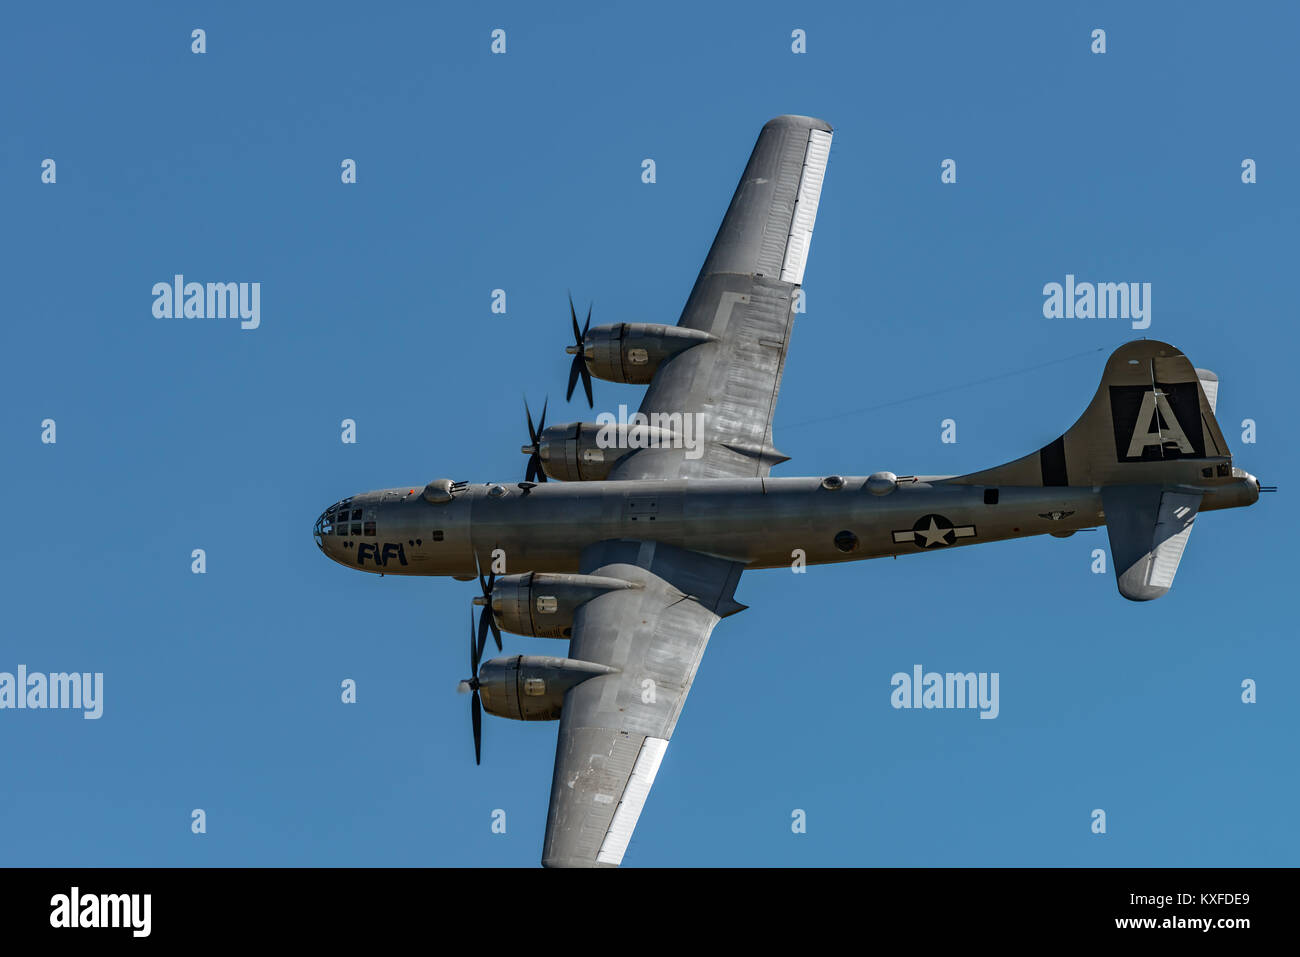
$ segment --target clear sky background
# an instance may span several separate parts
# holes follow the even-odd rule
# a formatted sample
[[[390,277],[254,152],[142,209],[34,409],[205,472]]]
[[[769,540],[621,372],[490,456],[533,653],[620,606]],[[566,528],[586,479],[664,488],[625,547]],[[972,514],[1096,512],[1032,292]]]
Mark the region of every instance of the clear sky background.
[[[453,690],[467,671],[466,618],[477,584],[352,573],[319,554],[310,527],[323,508],[349,493],[440,478],[522,480],[523,392],[555,422],[590,417],[584,404],[565,405],[568,288],[598,322],[676,321],[762,124],[780,112],[812,113],[836,126],[834,142],[774,430],[790,460],[775,474],[964,473],[1018,457],[1062,433],[1090,401],[1109,351],[1140,334],[1120,320],[1045,320],[1042,285],[1065,279],[1152,282],[1152,335],[1220,374],[1219,419],[1239,464],[1282,490],[1252,508],[1202,516],[1169,596],[1137,606],[1089,568],[1105,530],[824,568],[747,573],[737,593],[752,609],[718,625],[624,864],[629,865],[1293,865],[1298,864],[1295,605],[1297,124],[1297,7],[1285,4],[1085,4],[586,4],[87,4],[9,6],[0,17],[0,85],[6,90],[0,171],[7,366],[0,415],[7,461],[0,670],[104,672],[104,713],[0,711],[0,863],[23,865],[534,865],[540,860],[557,726],[485,717],[483,766],[474,767],[468,701]],[[196,281],[261,281],[261,325],[153,318],[151,286],[179,272]],[[927,670],[999,672],[1002,712],[892,710],[890,676],[919,663]],[[596,382],[597,411],[639,402],[641,388]],[[507,653],[563,653],[564,644],[506,635]],[[958,443],[940,444],[940,420],[957,419]],[[358,444],[340,443],[342,419],[357,420]],[[507,315],[490,313],[492,289],[507,290]],[[343,159],[357,160],[358,184],[340,184]],[[207,54],[191,54],[191,29],[207,30]],[[488,52],[495,27],[507,30],[507,54]],[[957,160],[958,183],[940,184],[943,159]],[[1091,834],[1092,809],[1107,811],[1108,834]],[[1258,704],[1240,702],[1244,678],[1258,681]],[[57,420],[57,445],[39,441],[44,418]],[[206,549],[207,574],[190,573],[193,548]],[[358,683],[357,704],[340,703],[343,678]],[[1242,444],[1242,419],[1257,421],[1258,444]],[[57,160],[57,184],[40,183],[44,158]],[[193,808],[206,810],[207,834],[190,833]],[[1258,163],[1258,184],[1240,182],[1245,157]],[[807,54],[791,53],[793,29],[807,30]],[[1096,27],[1107,30],[1107,53],[1089,52]],[[642,159],[656,160],[657,183],[641,183]],[[807,834],[791,833],[793,809],[807,812]],[[491,833],[493,809],[506,811],[506,834]]]

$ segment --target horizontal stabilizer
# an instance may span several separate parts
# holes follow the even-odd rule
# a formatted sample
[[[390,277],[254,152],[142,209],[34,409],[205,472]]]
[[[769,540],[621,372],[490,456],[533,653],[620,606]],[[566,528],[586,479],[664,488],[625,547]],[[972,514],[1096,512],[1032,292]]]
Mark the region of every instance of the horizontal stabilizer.
[[[1118,588],[1124,597],[1134,601],[1146,601],[1161,597],[1171,587],[1202,499],[1201,493],[1186,491],[1163,491],[1159,486],[1109,486],[1101,490]]]

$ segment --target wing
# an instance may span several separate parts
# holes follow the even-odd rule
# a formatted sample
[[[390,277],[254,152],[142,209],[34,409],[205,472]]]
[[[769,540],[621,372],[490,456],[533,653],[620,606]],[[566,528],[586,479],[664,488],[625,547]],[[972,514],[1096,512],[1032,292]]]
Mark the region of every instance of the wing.
[[[582,571],[635,581],[644,587],[607,593],[581,606],[576,613],[568,657],[609,665],[619,672],[585,681],[567,692],[562,710],[542,862],[547,867],[615,866],[620,864],[680,714],[712,630],[719,618],[744,608],[731,598],[742,568],[739,564],[653,542],[620,541],[598,543],[583,551]]]
[[[763,476],[786,457],[773,448],[771,424],[787,351],[795,292],[802,282],[832,138],[831,127],[821,120],[799,116],[780,116],[765,125],[677,325],[710,333],[719,339],[690,348],[660,365],[639,408],[646,417],[702,414],[703,435],[694,434],[688,448],[642,449],[627,456],[611,471],[611,479]]]

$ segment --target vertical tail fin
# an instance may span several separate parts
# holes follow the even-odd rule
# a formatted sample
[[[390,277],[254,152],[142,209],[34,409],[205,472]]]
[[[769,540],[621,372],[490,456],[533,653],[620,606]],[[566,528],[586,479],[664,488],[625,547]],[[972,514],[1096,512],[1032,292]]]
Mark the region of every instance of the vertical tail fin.
[[[1099,487],[1119,592],[1133,601],[1146,601],[1165,595],[1172,583],[1198,511],[1253,504],[1261,489],[1255,477],[1233,467],[1228,446],[1214,417],[1219,377],[1207,370],[1198,370],[1173,346],[1150,339],[1120,346],[1108,359],[1097,394],[1077,422],[1059,438],[1032,454],[999,467],[948,480],[954,484],[1033,487],[1082,486]]]
[[[1212,372],[1198,371],[1176,347],[1154,340],[1142,340],[1121,345],[1108,359],[1099,388],[1087,409],[1067,432],[1035,453],[1001,466],[953,479],[954,484],[1039,486],[1078,486],[1200,484],[1207,480],[1232,479],[1231,454],[1213,414],[1218,381]]]

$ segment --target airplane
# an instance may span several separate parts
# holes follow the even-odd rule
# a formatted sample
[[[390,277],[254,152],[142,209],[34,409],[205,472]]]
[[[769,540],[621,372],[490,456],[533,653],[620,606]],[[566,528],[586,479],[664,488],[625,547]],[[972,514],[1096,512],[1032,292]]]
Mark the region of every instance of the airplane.
[[[329,559],[371,573],[479,580],[481,615],[470,627],[471,713],[476,762],[481,761],[481,711],[516,720],[559,720],[558,739],[542,858],[544,867],[620,865],[716,623],[746,608],[733,595],[743,571],[790,566],[797,555],[810,565],[914,554],[1044,534],[1060,537],[1106,525],[1120,594],[1133,601],[1153,600],[1168,592],[1198,513],[1253,505],[1265,487],[1236,465],[1215,419],[1218,379],[1165,342],[1142,340],[1125,343],[1108,358],[1096,395],[1076,423],[1056,440],[1008,464],[961,476],[895,475],[772,477],[772,467],[788,460],[773,444],[772,420],[829,156],[833,129],[820,119],[785,114],[765,124],[677,325],[622,323],[580,327],[569,299],[575,343],[568,395],[580,377],[591,405],[591,378],[648,385],[638,416],[622,422],[545,424],[545,406],[536,428],[525,402],[529,439],[525,481],[476,483],[446,479],[353,495],[327,508],[314,525],[315,540]],[[500,651],[502,632],[568,641],[567,655],[514,655],[481,662],[489,630]]]

